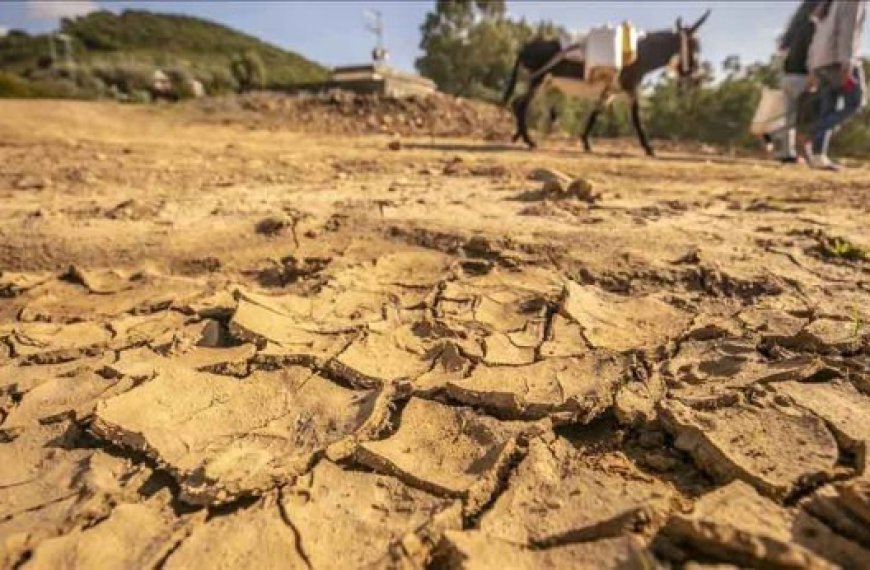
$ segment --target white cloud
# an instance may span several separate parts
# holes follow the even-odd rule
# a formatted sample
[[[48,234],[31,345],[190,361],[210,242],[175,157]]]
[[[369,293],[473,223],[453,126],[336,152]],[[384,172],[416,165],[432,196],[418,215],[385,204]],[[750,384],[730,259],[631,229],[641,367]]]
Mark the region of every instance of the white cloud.
[[[27,0],[27,14],[31,19],[44,20],[54,20],[62,18],[70,18],[84,15],[99,10],[99,6],[95,0]]]

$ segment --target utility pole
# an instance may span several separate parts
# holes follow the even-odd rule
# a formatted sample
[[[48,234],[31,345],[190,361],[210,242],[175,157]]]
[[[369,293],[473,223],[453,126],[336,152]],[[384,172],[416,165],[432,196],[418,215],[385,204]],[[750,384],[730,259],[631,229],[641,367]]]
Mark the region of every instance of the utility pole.
[[[58,33],[49,35],[52,54],[52,59],[56,58],[56,53],[54,41],[55,36],[64,45],[64,67],[73,79],[75,75],[75,65],[72,50],[72,38],[66,34],[58,32]]]
[[[60,39],[64,46],[64,50],[65,62],[67,68],[71,70],[73,66],[71,39],[68,35],[61,33],[57,34],[58,39]]]
[[[384,46],[384,29],[382,17],[382,13],[378,10],[372,11],[365,11],[366,23],[366,29],[371,32],[376,36],[376,46],[372,53],[372,57],[376,65],[381,64],[388,58],[388,53]]]
[[[54,38],[54,34],[48,33],[49,53],[53,66],[57,60],[57,53]]]

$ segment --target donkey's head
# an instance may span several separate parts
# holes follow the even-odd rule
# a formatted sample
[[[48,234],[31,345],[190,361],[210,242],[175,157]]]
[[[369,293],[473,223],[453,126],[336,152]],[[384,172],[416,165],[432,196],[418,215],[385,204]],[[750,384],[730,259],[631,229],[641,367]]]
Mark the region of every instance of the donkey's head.
[[[689,87],[696,86],[701,81],[700,43],[697,33],[698,29],[703,25],[712,11],[708,9],[695,23],[689,26],[684,26],[680,17],[676,22],[676,33],[679,43],[676,66],[676,71],[681,87]]]

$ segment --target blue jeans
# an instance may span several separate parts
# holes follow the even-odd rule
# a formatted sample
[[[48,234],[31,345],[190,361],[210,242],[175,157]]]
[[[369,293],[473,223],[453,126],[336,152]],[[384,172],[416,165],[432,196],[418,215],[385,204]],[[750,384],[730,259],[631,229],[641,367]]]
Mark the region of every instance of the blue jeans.
[[[818,78],[821,101],[821,114],[813,132],[812,149],[815,155],[827,155],[828,149],[833,131],[864,106],[864,95],[866,89],[862,65],[858,64],[853,67],[852,73],[856,84],[852,91],[846,92],[842,89],[839,65],[827,66],[815,71]],[[838,111],[837,106],[839,98],[843,97],[843,106]]]

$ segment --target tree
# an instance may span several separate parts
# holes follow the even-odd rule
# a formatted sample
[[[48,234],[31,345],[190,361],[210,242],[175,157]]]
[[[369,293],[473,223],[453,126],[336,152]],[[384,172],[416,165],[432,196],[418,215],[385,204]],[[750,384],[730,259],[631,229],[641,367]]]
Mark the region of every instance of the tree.
[[[767,63],[757,62],[750,65],[745,68],[746,75],[753,78],[764,86],[770,88],[777,88],[781,83],[783,72],[783,63],[781,58],[773,55]]]
[[[739,74],[742,68],[741,60],[739,55],[728,55],[723,61],[721,65],[723,72],[727,73],[730,76],[734,76]]]
[[[255,89],[262,89],[266,84],[266,75],[265,68],[261,59],[257,53],[253,50],[249,50],[244,53],[234,58],[231,64],[231,72],[241,91],[249,91]]]
[[[517,54],[521,46],[532,34],[532,28],[503,19],[483,21],[470,30],[466,47],[465,68],[468,74],[460,94],[498,100],[514,65]]]
[[[505,18],[505,4],[503,0],[437,0],[434,12],[428,13],[421,29],[422,36],[420,47],[425,54],[416,60],[416,67],[421,74],[433,80],[442,91],[458,95],[490,98],[500,91],[512,68],[520,46],[534,34],[534,29],[524,22],[514,22]]]

